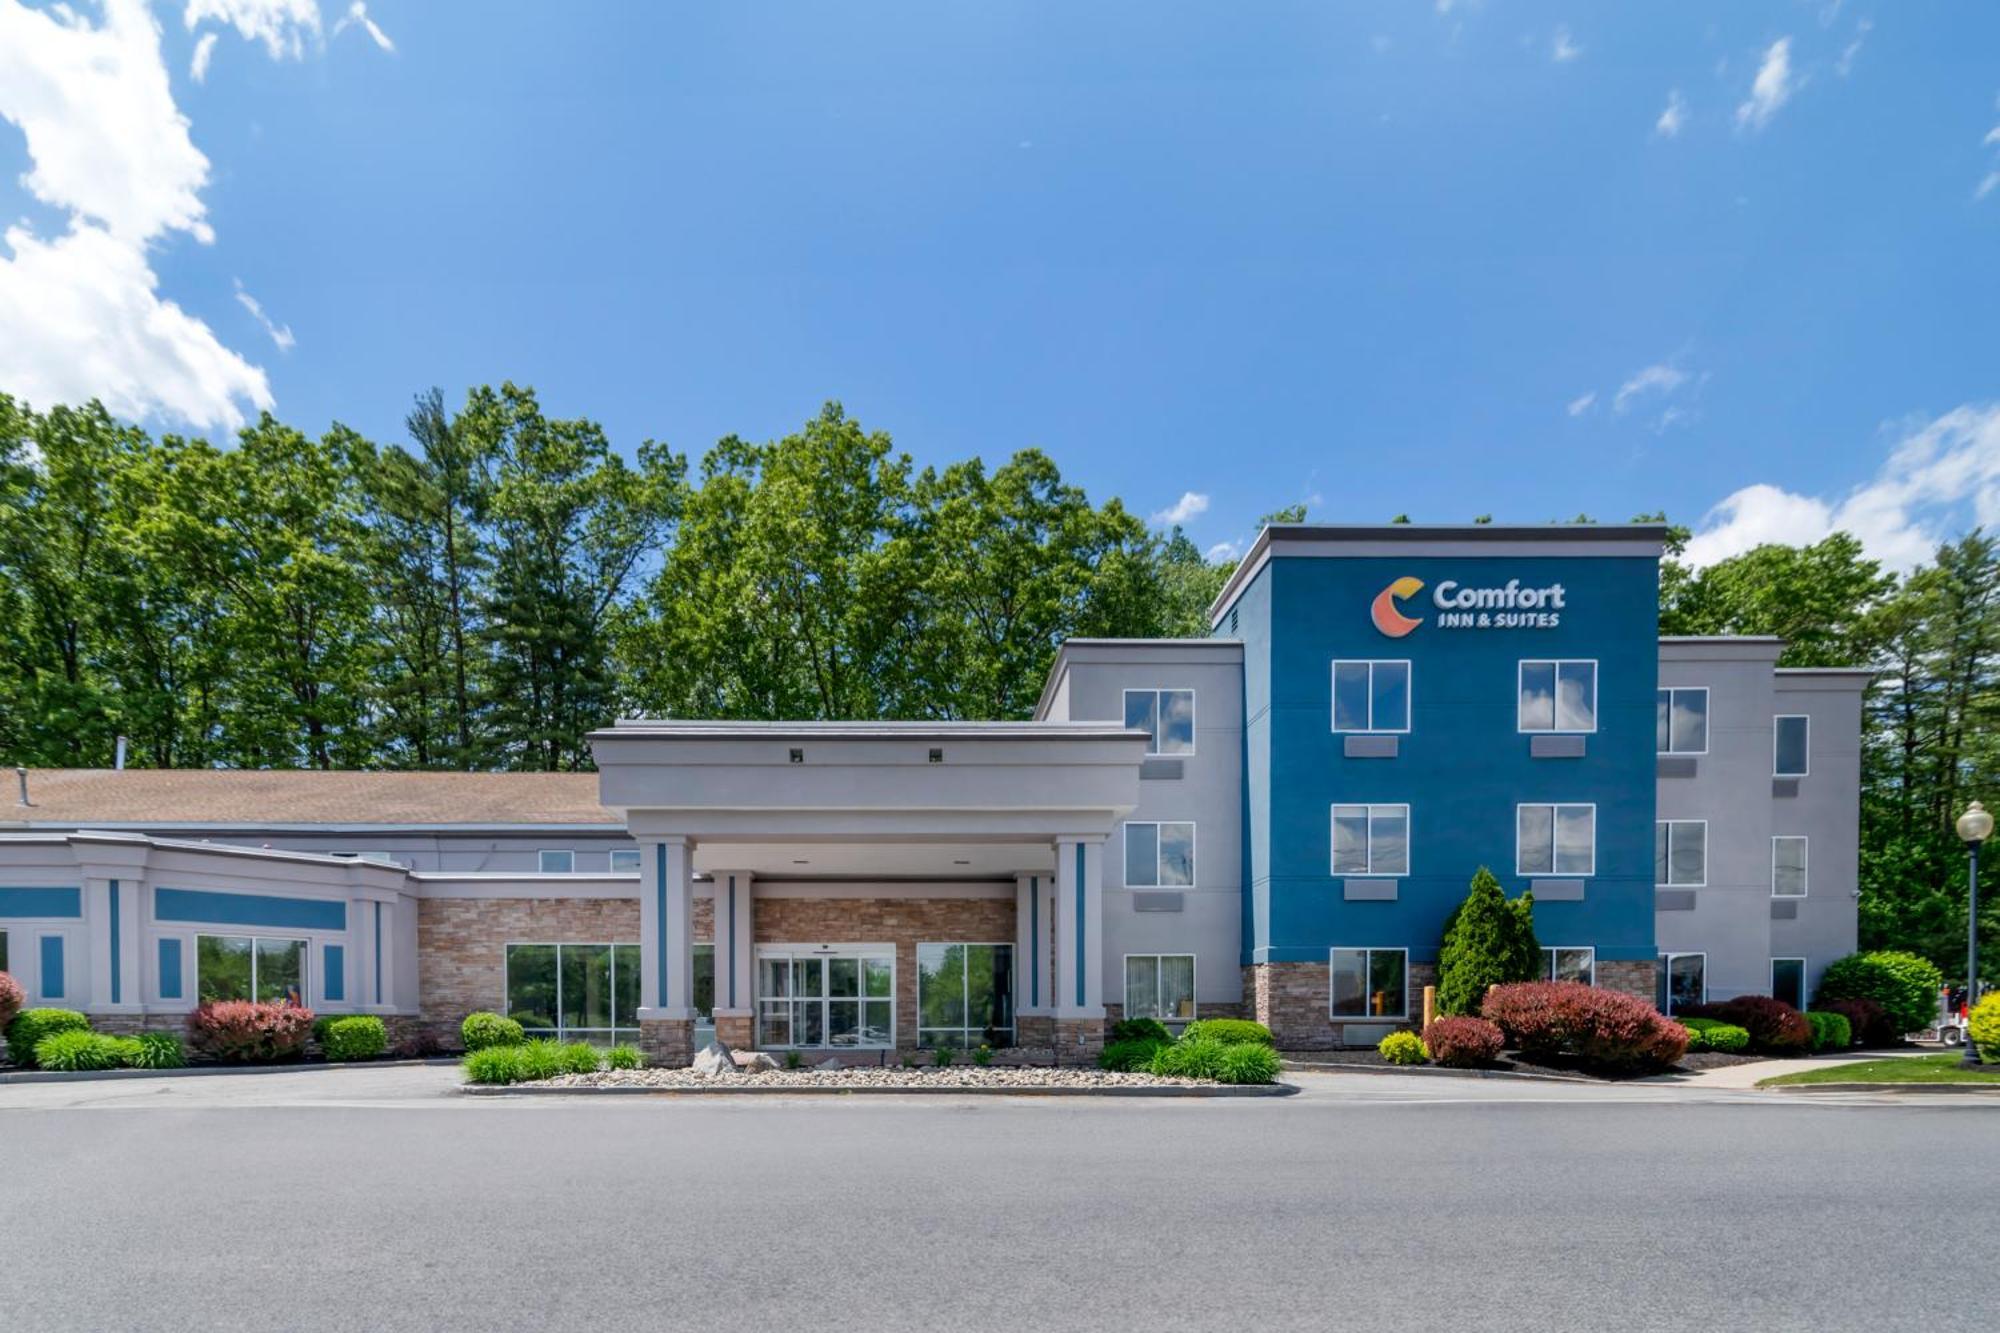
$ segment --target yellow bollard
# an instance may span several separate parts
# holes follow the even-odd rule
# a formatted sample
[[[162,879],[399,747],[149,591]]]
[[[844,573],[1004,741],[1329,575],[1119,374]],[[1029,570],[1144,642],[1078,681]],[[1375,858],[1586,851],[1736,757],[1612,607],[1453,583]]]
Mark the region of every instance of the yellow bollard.
[[[1437,989],[1435,985],[1426,985],[1423,989],[1422,1004],[1423,1026],[1427,1029],[1435,1018]]]

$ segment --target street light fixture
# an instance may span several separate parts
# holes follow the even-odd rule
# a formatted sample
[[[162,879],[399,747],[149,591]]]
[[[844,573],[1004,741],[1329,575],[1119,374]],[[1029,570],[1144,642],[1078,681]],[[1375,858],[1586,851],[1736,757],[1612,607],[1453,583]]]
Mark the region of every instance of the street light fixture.
[[[1995,818],[1974,800],[1956,822],[1956,831],[1968,850],[1968,882],[1969,896],[1967,998],[1968,1012],[1978,999],[1978,860],[1980,845],[1992,834]],[[1968,1031],[1962,1039],[1961,1066],[1966,1067],[1980,1065],[1981,1059]]]

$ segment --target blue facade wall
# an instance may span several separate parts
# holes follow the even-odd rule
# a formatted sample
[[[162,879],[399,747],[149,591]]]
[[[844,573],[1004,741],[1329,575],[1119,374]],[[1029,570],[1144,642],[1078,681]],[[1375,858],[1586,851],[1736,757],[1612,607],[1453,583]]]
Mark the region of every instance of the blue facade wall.
[[[1585,881],[1582,901],[1539,902],[1535,922],[1544,945],[1595,946],[1600,962],[1653,958],[1654,703],[1657,680],[1657,563],[1646,557],[1287,557],[1278,552],[1235,605],[1245,644],[1249,836],[1247,962],[1325,962],[1332,947],[1402,947],[1414,962],[1434,961],[1444,921],[1481,865],[1491,868],[1513,896],[1529,886],[1515,871],[1517,802],[1595,803],[1596,872]],[[1412,729],[1399,738],[1395,758],[1349,758],[1332,725],[1331,663],[1339,659],[1408,659],[1412,664]],[[1530,736],[1517,731],[1517,665],[1526,658],[1585,658],[1597,661],[1597,731],[1584,739],[1582,757],[1532,758]],[[1407,804],[1410,808],[1410,868],[1391,901],[1348,901],[1331,868],[1331,807],[1337,803]],[[1562,583],[1565,605],[1553,627],[1443,627],[1430,596],[1442,580],[1480,587],[1505,585],[1511,578],[1530,588]],[[1399,608],[1424,623],[1400,638],[1376,629],[1369,608],[1385,587],[1408,576],[1426,585]]]
[[[155,919],[168,922],[343,931],[347,928],[346,905],[341,901],[161,887],[154,892]]]

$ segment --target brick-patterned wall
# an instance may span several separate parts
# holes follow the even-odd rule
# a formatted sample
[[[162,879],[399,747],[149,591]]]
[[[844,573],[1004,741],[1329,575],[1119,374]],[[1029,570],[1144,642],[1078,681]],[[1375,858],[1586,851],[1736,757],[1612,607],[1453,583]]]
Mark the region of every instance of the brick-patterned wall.
[[[1411,963],[1408,969],[1408,1018],[1336,1021],[1330,1017],[1330,966],[1318,963],[1264,963],[1245,969],[1245,1015],[1270,1027],[1280,1049],[1331,1049],[1353,1044],[1374,1044],[1375,1036],[1348,1038],[1347,1023],[1376,1034],[1384,1024],[1415,1029],[1422,1024],[1422,988],[1436,983],[1435,964]]]
[[[1595,972],[1596,983],[1599,987],[1631,995],[1651,1005],[1657,1005],[1657,963],[1653,960],[1622,962],[1598,962]]]
[[[419,900],[418,937],[420,1014],[425,1030],[450,1047],[459,1045],[459,1027],[467,1013],[481,1009],[505,1013],[505,946],[509,943],[549,942],[589,942],[636,943],[640,940],[640,906],[637,898],[452,899],[428,898]],[[706,899],[695,903],[697,940],[708,920]]]
[[[1012,943],[1016,925],[1013,897],[985,899],[824,898],[756,897],[753,904],[753,938],[756,944],[892,943],[895,949],[897,1046],[914,1047],[917,1042],[917,943],[924,942]]]

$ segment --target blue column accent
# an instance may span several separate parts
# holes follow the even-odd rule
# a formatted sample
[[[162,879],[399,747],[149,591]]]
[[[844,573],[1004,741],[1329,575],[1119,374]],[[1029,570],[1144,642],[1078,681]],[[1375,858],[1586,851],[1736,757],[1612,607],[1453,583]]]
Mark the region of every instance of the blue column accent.
[[[120,881],[114,879],[109,881],[109,896],[110,928],[109,932],[111,983],[111,1003],[116,1004],[122,1003],[122,997]]]
[[[665,844],[656,844],[656,978],[658,1002],[664,1007],[668,994],[668,936],[666,910]]]
[[[325,999],[330,1002],[345,1002],[345,978],[344,947],[336,944],[326,944],[323,949],[324,980],[323,989]]]
[[[41,992],[44,998],[59,999],[65,996],[64,955],[64,938],[59,935],[45,935],[40,938]]]
[[[1039,964],[1042,939],[1039,924],[1039,908],[1040,898],[1038,877],[1031,877],[1030,930],[1029,951],[1031,987],[1031,1006],[1039,1009]]]
[[[1076,931],[1077,937],[1076,960],[1076,1004],[1081,1008],[1085,1003],[1086,988],[1085,969],[1087,955],[1085,934],[1086,920],[1085,845],[1079,841],[1076,845],[1075,868],[1076,882]]]
[[[379,1006],[382,1002],[382,977],[381,973],[382,955],[382,936],[381,903],[377,900],[374,904],[373,935],[374,962],[373,971],[373,1001]]]
[[[160,981],[160,994],[163,999],[176,1000],[183,998],[182,981],[182,941],[177,938],[164,938],[158,941],[158,954]]]
[[[727,991],[729,1008],[737,1007],[736,969],[735,962],[737,953],[736,876],[730,875],[728,881],[729,956],[727,963]]]

